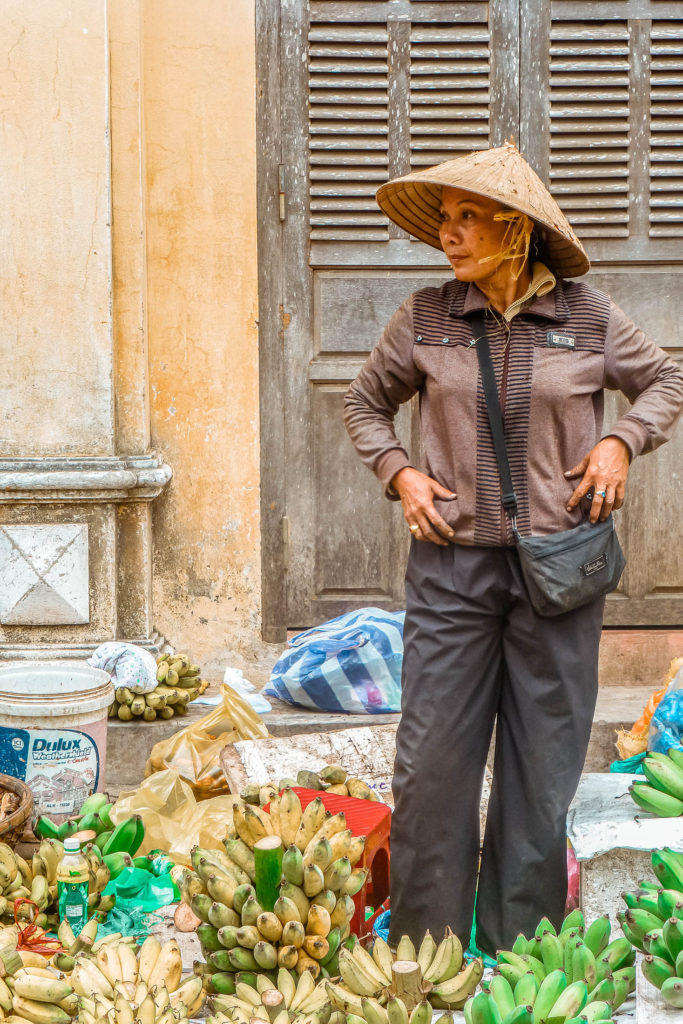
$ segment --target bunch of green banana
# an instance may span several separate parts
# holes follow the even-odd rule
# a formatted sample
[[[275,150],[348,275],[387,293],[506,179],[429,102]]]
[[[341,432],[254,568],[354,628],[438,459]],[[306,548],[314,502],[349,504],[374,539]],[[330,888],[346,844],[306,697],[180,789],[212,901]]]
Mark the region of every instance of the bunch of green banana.
[[[245,803],[264,806],[286,786],[294,786],[323,791],[337,795],[348,796],[358,799],[365,799],[376,802],[381,802],[379,796],[363,780],[348,775],[345,769],[337,765],[327,765],[318,772],[303,769],[297,773],[297,778],[281,778],[278,783],[270,782],[262,785],[248,784],[239,793]]]
[[[60,823],[54,822],[47,816],[39,817],[32,829],[39,839],[56,839],[61,842],[67,838],[83,832],[94,832],[96,837],[106,833],[114,828],[110,815],[113,804],[109,801],[107,795],[103,793],[93,793],[84,802],[77,814]]]
[[[646,953],[641,965],[642,973],[646,980],[660,990],[665,1000],[674,1007],[683,1007],[683,855],[668,848],[652,851],[651,862],[659,884],[643,880],[638,890],[621,893],[628,910],[618,915],[622,929],[632,943]]]
[[[568,982],[566,974],[559,969],[549,973],[534,993],[530,985],[531,999],[518,985],[514,987],[501,975],[493,976],[487,989],[472,997],[464,1006],[465,1024],[586,1024],[612,1024],[612,1008],[607,1000],[589,998],[586,981]]]
[[[124,868],[133,864],[133,859],[144,839],[144,824],[140,815],[134,815],[115,825],[111,818],[112,805],[105,794],[95,793],[86,800],[78,816],[58,826],[46,818],[40,818],[33,828],[37,835],[45,835],[50,832],[80,838],[83,853],[92,862],[90,852],[94,852],[109,870],[111,878],[115,878]],[[58,845],[61,852],[63,840],[59,839]],[[51,841],[54,837],[50,836],[46,841]]]
[[[643,772],[648,782],[633,782],[629,788],[629,792],[637,805],[644,810],[661,817],[677,817],[683,815],[683,749],[671,748],[667,754],[649,751],[642,763]]]
[[[319,797],[311,801],[303,811],[297,794],[288,786],[281,795],[272,797],[269,811],[235,798],[232,822],[224,841],[225,851],[195,848],[191,854],[193,871],[178,866],[172,873],[186,902],[202,923],[197,931],[208,966],[215,973],[272,970],[280,967],[330,976],[338,973],[338,953],[341,943],[348,937],[355,908],[353,897],[366,882],[367,870],[356,866],[364,854],[365,838],[353,836],[343,813],[330,815]],[[268,910],[263,904],[268,902],[258,886],[254,848],[258,841],[279,836],[285,849],[274,879],[282,878]]]
[[[296,1020],[298,1024],[346,1024],[346,1015],[333,1009],[324,981],[317,982],[308,970],[297,976],[281,967],[276,974],[269,975],[261,973],[243,972],[233,975],[233,992],[210,996],[210,1003],[216,1015],[208,1018],[210,1024],[225,1024],[229,1020],[245,1024],[255,1017],[270,1022],[278,1021],[282,1024],[288,1024]]]
[[[173,1024],[196,1014],[203,1004],[205,997],[201,979],[194,974],[181,984],[182,967],[180,950],[174,938],[162,945],[156,937],[150,935],[139,949],[127,938],[108,936],[93,946],[90,955],[77,954],[71,976],[71,983],[78,998],[78,1024],[133,1024],[137,1020],[144,1024]]]
[[[118,687],[115,692],[115,699],[108,712],[110,718],[118,717],[121,721],[129,721],[136,717],[150,722],[159,717],[165,719],[186,714],[188,704],[203,693],[209,685],[208,681],[200,679],[200,667],[192,663],[187,655],[162,654],[157,659],[157,676],[158,686],[151,692],[144,694],[138,694],[126,687]]]
[[[659,884],[644,880],[639,883],[639,889],[621,893],[627,909],[617,916],[623,931],[633,945],[647,953],[666,959],[666,944],[661,935],[666,924],[668,934],[676,927],[673,923],[683,916],[683,854],[666,847],[652,852],[651,857],[652,868]],[[676,950],[670,964],[675,963]]]
[[[515,998],[515,1006],[533,1006],[535,1024],[537,1020],[536,1000],[548,976],[569,994],[561,1005],[569,1004],[575,995],[585,991],[584,1006],[598,1002],[607,1004],[610,1012],[616,1011],[635,987],[635,952],[628,938],[622,937],[610,941],[611,925],[607,915],[598,918],[586,927],[582,911],[576,910],[567,915],[558,933],[548,918],[542,918],[530,940],[520,933],[511,949],[498,951],[495,973],[507,982]],[[548,982],[541,1005],[543,1013],[552,1008],[546,1005],[554,990]],[[583,1008],[572,1015],[586,1012]],[[525,1019],[520,1010],[520,1022]]]

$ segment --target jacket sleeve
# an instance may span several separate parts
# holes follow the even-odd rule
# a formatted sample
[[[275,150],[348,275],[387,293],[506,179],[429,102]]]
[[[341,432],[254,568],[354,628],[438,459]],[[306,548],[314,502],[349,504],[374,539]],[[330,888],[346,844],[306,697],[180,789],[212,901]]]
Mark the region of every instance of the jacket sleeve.
[[[605,388],[619,390],[633,403],[628,413],[621,417],[607,435],[619,437],[628,446],[632,458],[655,449],[670,438],[683,407],[683,374],[674,361],[633,323],[619,307],[612,303],[605,344]]]
[[[398,496],[390,485],[392,477],[401,469],[411,464],[409,456],[396,434],[394,420],[400,405],[410,399],[422,386],[423,375],[413,362],[413,318],[412,297],[401,305],[384,330],[379,341],[345,395],[344,404],[344,421],[351,440],[362,461],[376,474],[383,486],[387,497],[397,500]]]

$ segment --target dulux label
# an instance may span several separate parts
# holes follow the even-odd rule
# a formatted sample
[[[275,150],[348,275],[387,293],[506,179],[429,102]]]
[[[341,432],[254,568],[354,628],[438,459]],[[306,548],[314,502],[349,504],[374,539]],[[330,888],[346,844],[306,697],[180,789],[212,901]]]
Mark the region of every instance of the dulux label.
[[[79,808],[88,795],[97,789],[99,778],[99,756],[97,746],[93,738],[85,733],[73,730],[29,730],[0,727],[0,772],[22,779],[31,787],[34,797],[34,814],[70,814]]]

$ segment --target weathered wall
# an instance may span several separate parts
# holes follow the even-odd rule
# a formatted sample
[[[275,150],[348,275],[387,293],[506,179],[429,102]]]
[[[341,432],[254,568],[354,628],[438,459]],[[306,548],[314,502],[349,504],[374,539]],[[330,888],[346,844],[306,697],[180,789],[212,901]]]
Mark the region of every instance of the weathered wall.
[[[113,452],[112,346],[111,341],[107,47],[104,3],[82,0],[67,3],[6,1],[0,5],[0,108],[2,112],[0,163],[3,214],[0,218],[0,305],[3,311],[0,323],[3,381],[0,390],[0,439],[3,457],[78,453],[107,454]]]
[[[228,4],[207,0],[141,0],[146,181],[147,301],[152,446],[161,450],[175,472],[172,483],[153,507],[155,624],[177,648],[188,648],[199,663],[235,661],[230,651],[248,652],[259,638],[260,577],[256,214],[254,0],[233,0]]]

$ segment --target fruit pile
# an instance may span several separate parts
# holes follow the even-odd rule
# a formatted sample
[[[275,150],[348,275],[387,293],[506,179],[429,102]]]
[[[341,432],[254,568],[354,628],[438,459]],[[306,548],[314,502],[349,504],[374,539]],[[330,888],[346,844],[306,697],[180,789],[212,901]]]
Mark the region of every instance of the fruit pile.
[[[319,773],[304,769],[298,771],[296,779],[288,778],[280,779],[278,783],[270,782],[263,785],[250,784],[241,789],[240,796],[246,803],[263,806],[268,804],[271,799],[287,786],[296,786],[359,799],[381,802],[377,794],[363,780],[348,775],[345,769],[337,765],[327,765]]]
[[[368,1024],[387,1024],[384,1015],[390,997],[400,1004],[392,1006],[397,1021],[408,1013],[412,1016],[425,1003],[416,1018],[421,1024],[430,1024],[432,1007],[452,1010],[462,1008],[477,986],[484,972],[481,959],[473,959],[463,968],[463,949],[457,937],[448,928],[444,938],[438,945],[427,931],[417,951],[408,936],[403,936],[398,944],[395,957],[385,942],[377,936],[371,956],[359,943],[352,950],[342,949],[339,956],[339,983],[326,982],[332,1003],[339,1009],[366,1020]]]
[[[157,687],[151,692],[144,694],[138,694],[126,687],[118,687],[115,692],[115,699],[108,712],[110,718],[118,717],[121,721],[131,721],[135,716],[146,721],[153,721],[158,717],[166,719],[187,714],[187,705],[204,693],[210,683],[200,678],[200,667],[190,661],[188,655],[164,654],[157,657]]]
[[[39,909],[33,923],[40,928],[56,927],[58,922],[57,909],[57,867],[63,855],[63,845],[56,840],[43,840],[34,854],[30,865],[4,843],[0,843],[0,919],[14,920],[15,900],[23,898],[32,901]],[[101,895],[111,877],[109,867],[103,862],[101,852],[91,845],[83,851],[89,867],[89,885],[88,908],[90,914],[97,913],[103,916],[114,906],[115,897]],[[17,917],[27,921],[34,912],[27,902],[17,907]]]
[[[483,970],[481,959],[474,961],[462,972],[462,949],[458,940],[450,931],[438,946],[427,932],[418,953],[407,936],[401,938],[395,958],[386,942],[377,936],[371,955],[356,941],[350,950],[345,944],[339,954],[340,982],[323,979],[316,984],[311,973],[304,970],[297,978],[281,967],[276,976],[245,974],[236,974],[232,993],[211,997],[212,1007],[219,1012],[209,1024],[224,1024],[228,1019],[247,1024],[252,1018],[282,1024],[295,1020],[302,1024],[431,1024],[432,1002],[452,1008],[461,1007],[476,987]],[[445,1000],[436,995],[438,989]]]
[[[646,953],[641,965],[644,978],[661,991],[666,1002],[675,1007],[683,1007],[683,855],[666,848],[651,852],[652,866],[659,884],[644,880],[640,882],[638,890],[621,893],[628,910],[618,915],[622,929],[633,944]]]
[[[209,1024],[225,1024],[229,1021],[234,1021],[238,1024],[248,1024],[252,1018],[280,1024],[291,1024],[295,1021],[299,1024],[324,1024],[346,1024],[346,1015],[340,1011],[333,1011],[324,981],[316,982],[309,971],[305,971],[295,979],[290,971],[282,968],[272,978],[264,974],[243,974],[244,980],[236,980],[233,996],[219,995],[210,997],[210,1003],[215,1015],[207,1018]]]
[[[661,817],[677,817],[683,815],[683,749],[670,748],[668,755],[650,751],[641,763],[647,782],[633,782],[628,789],[636,804],[644,810]]]
[[[97,922],[92,918],[75,939],[68,925],[60,925],[59,938],[68,951],[55,954],[48,968],[45,958],[34,952],[17,951],[18,931],[15,926],[0,932],[0,1019],[7,1017],[11,1024],[68,1024],[74,1016],[82,1024],[93,1024],[103,1020],[110,1024],[132,1024],[137,1019],[143,1024],[174,1024],[197,1014],[205,1000],[201,977],[194,975],[181,984],[181,959],[179,947],[173,938],[162,946],[157,937],[149,936],[138,950],[134,938],[113,934],[96,941]],[[66,959],[70,961],[68,977],[59,966]]]
[[[355,867],[364,852],[365,838],[351,835],[343,812],[331,816],[318,796],[303,811],[298,795],[287,786],[281,796],[272,797],[269,813],[261,807],[236,800],[233,811],[233,822],[224,840],[225,852],[195,848],[192,852],[193,871],[177,866],[172,873],[185,901],[202,923],[198,932],[214,991],[231,990],[232,978],[222,977],[238,971],[274,970],[279,967],[329,974],[337,972],[337,950],[350,931],[349,923],[356,909],[352,897],[365,883],[367,870]]]
[[[496,966],[489,993],[482,993],[465,1007],[465,1016],[475,1022],[509,1020],[517,1024],[535,1024],[546,1019],[561,1022],[581,1015],[591,1022],[607,1020],[635,988],[635,952],[628,938],[621,937],[610,941],[611,927],[608,915],[598,918],[586,927],[582,913],[576,909],[566,917],[558,934],[548,919],[542,919],[530,940],[520,933],[511,950],[498,952]],[[489,1018],[480,1014],[480,1007],[489,1013]]]
[[[87,849],[88,844],[92,844],[102,855],[106,856],[117,853],[124,853],[133,858],[144,840],[144,826],[141,816],[135,815],[115,826],[110,816],[112,805],[104,793],[94,793],[86,799],[78,814],[59,824],[44,816],[39,818],[34,826],[34,832],[40,838],[57,840],[61,843],[68,837],[78,838],[83,849]]]
[[[5,974],[0,980],[0,1015],[14,1022],[24,1021],[30,1024],[70,1024],[78,1009],[78,999],[71,985],[63,974],[45,967],[45,959],[37,954],[19,954],[11,944],[0,949],[0,958]]]
[[[174,938],[162,945],[156,937],[149,935],[138,951],[133,941],[117,936],[108,936],[93,945],[91,955],[77,955],[70,981],[79,998],[78,1021],[82,1024],[95,1024],[104,1017],[111,1024],[132,1024],[137,1020],[144,1024],[169,1024],[195,1016],[203,1004],[205,996],[200,978],[194,975],[181,984],[182,966],[180,950]]]

